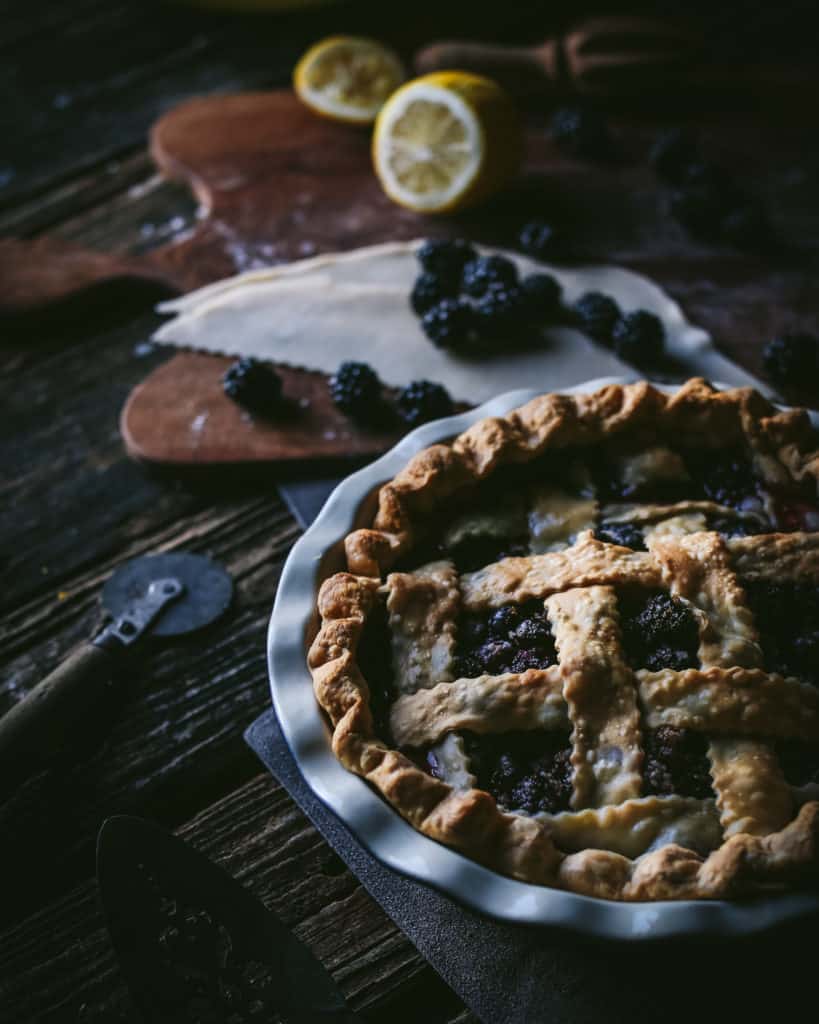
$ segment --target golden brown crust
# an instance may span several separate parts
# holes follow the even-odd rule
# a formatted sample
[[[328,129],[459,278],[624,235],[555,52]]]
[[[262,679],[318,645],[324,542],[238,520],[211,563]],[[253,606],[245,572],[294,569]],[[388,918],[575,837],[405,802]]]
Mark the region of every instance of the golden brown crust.
[[[699,617],[702,624],[698,655],[704,667],[756,666],[761,663],[761,653],[751,613],[745,601],[745,596],[733,572],[723,538],[713,532],[700,532],[685,536],[655,536],[648,539],[650,553],[662,566],[664,576],[671,592],[683,598],[701,613]]]
[[[436,743],[447,733],[465,729],[478,733],[533,729],[569,729],[568,711],[563,696],[563,680],[560,670],[555,666],[545,670],[530,670],[520,675],[484,676],[472,679],[461,679],[397,698],[390,712],[390,727],[393,738],[400,747],[419,747]]]
[[[819,876],[819,801],[806,802],[790,823],[792,794],[762,737],[785,736],[819,740],[819,695],[811,686],[762,672],[755,630],[736,579],[819,578],[819,537],[811,533],[723,540],[710,532],[679,536],[673,531],[651,533],[648,554],[599,543],[587,531],[569,551],[507,560],[456,581],[445,569],[435,572],[432,618],[421,630],[444,638],[440,660],[452,659],[451,628],[457,608],[490,608],[535,597],[553,602],[556,621],[572,587],[601,592],[622,581],[654,588],[668,583],[702,612],[701,670],[637,672],[639,699],[647,725],[677,724],[708,733],[717,802],[639,796],[632,782],[641,756],[633,741],[638,729],[636,707],[620,701],[621,687],[608,696],[621,717],[624,790],[615,806],[579,807],[565,814],[528,816],[502,812],[489,794],[477,789],[457,789],[421,770],[407,756],[391,749],[375,734],[366,683],[355,661],[358,644],[387,570],[410,549],[443,502],[482,481],[497,465],[529,461],[548,449],[601,442],[626,431],[655,440],[683,434],[687,442],[713,448],[744,440],[754,451],[759,473],[772,480],[783,467],[794,478],[819,480],[819,453],[810,450],[810,426],[804,412],[780,412],[747,388],[719,393],[701,380],[691,380],[671,397],[646,384],[608,386],[589,396],[544,395],[505,417],[482,420],[453,441],[421,451],[381,492],[373,527],[351,533],[345,541],[349,571],[325,581],[318,599],[322,623],[308,656],[317,697],[333,724],[333,748],[344,765],[370,781],[418,830],[512,877],[605,898],[632,900],[724,897]],[[612,714],[599,723],[585,683],[575,694],[573,681],[592,677],[580,645],[558,634],[558,646],[568,653],[566,666],[514,676],[462,680],[424,671],[391,708],[391,728],[402,746],[426,745],[462,727],[475,730],[539,727],[544,713],[554,722],[588,720],[587,752],[593,760]],[[704,856],[687,847],[691,836],[721,829],[726,841]],[[591,771],[580,803],[608,800]],[[392,587],[399,603],[424,584],[417,576]],[[584,848],[605,832],[611,849]],[[691,509],[680,514],[701,514],[712,509]],[[615,676],[629,669],[608,665]]]
[[[507,558],[484,569],[464,575],[461,582],[463,606],[467,609],[481,609],[495,607],[511,602],[517,603],[563,591],[567,588],[614,584],[626,580],[650,588],[661,587],[663,579],[660,567],[649,555],[600,543],[589,531],[581,534],[571,552],[555,552],[537,556]]]
[[[708,669],[687,669],[680,672],[665,669],[658,672],[638,671],[640,698],[646,712],[648,727],[657,728],[663,725],[725,735],[763,735],[819,742],[819,691],[811,685],[754,669],[712,667]]]
[[[642,785],[641,768],[640,724],[632,673],[620,653],[616,595],[612,587],[591,586],[571,589],[547,598],[546,604],[552,624],[564,682],[563,695],[570,709],[573,725],[571,762],[574,770],[574,790],[571,802],[573,809],[619,804],[639,796]]]
[[[779,411],[750,387],[717,392],[703,379],[694,377],[669,396],[644,382],[628,385],[611,385],[591,394],[570,395],[544,394],[503,418],[484,418],[448,445],[438,444],[419,452],[393,480],[381,488],[373,529],[355,531],[344,541],[350,571],[362,575],[381,576],[410,547],[432,508],[459,490],[486,477],[499,462],[526,462],[548,449],[600,442],[626,431],[649,430],[654,437],[686,437],[687,441],[707,447],[722,447],[744,438],[756,452],[778,456],[794,477],[819,479],[819,453],[811,448],[815,442],[808,414],[801,410]]]

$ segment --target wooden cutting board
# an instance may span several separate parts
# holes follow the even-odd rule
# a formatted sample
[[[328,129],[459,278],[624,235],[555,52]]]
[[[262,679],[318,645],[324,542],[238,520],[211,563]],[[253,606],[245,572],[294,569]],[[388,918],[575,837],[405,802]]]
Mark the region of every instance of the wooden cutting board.
[[[517,181],[492,203],[456,218],[425,218],[397,207],[385,198],[371,170],[368,131],[325,121],[305,109],[288,90],[202,98],[185,103],[159,120],[151,133],[151,153],[164,175],[189,184],[202,204],[202,215],[189,237],[138,257],[90,252],[56,239],[0,240],[0,313],[20,314],[116,278],[141,277],[182,292],[254,266],[395,239],[460,233],[478,241],[509,246],[523,221],[540,215],[561,225],[592,261],[618,262],[649,274],[684,305],[690,320],[710,330],[730,356],[758,374],[761,342],[783,328],[817,329],[814,292],[797,256],[751,254],[700,244],[686,237],[666,211],[666,196],[645,161],[659,122],[635,117],[615,123],[617,150],[612,162],[597,164],[575,160],[550,142],[546,114],[529,118],[525,166]],[[129,451],[139,458],[173,465],[257,461],[286,461],[377,453],[394,438],[369,434],[340,419],[328,400],[323,376],[284,368],[286,390],[297,401],[310,398],[315,418],[264,424],[247,419],[221,392],[222,358],[183,352],[155,371],[132,395],[124,411],[122,430]],[[803,156],[803,124],[798,118],[762,119],[752,112],[702,115],[705,153],[750,178],[750,190],[767,195],[778,218],[793,227],[792,172]]]
[[[202,216],[190,237],[137,257],[92,252],[56,239],[0,240],[0,312],[19,313],[75,295],[116,278],[145,278],[176,291],[186,291],[255,266],[303,258],[318,252],[350,249],[376,242],[452,231],[452,226],[402,210],[385,197],[371,169],[369,130],[336,124],[311,114],[288,90],[200,98],[184,103],[156,122],[149,139],[152,156],[165,177],[187,183],[201,203]],[[381,452],[396,439],[396,434],[361,430],[332,407],[323,375],[285,367],[281,369],[293,416],[266,422],[250,417],[222,394],[221,377],[230,360],[205,354],[182,353],[157,369],[130,395],[121,416],[121,432],[129,453],[142,460],[169,465],[303,460],[308,458],[361,457]]]

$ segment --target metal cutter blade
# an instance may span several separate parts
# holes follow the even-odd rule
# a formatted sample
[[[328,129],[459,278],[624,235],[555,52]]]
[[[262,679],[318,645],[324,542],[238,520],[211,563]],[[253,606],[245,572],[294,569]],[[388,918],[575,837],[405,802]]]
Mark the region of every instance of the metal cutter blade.
[[[171,552],[162,554],[138,557],[120,566],[103,586],[102,604],[115,620],[144,597],[155,580],[173,578],[184,584],[184,592],[171,604],[166,607],[151,625],[150,633],[156,636],[176,636],[202,628],[219,618],[228,607],[232,599],[233,587],[230,575],[220,566],[205,556],[181,552]]]

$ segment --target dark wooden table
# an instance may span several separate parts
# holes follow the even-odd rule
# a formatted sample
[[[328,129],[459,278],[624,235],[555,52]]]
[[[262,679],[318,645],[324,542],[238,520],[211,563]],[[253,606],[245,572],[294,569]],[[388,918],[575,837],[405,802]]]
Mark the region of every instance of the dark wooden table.
[[[230,616],[196,640],[151,648],[129,682],[129,696],[104,745],[90,760],[32,780],[0,809],[0,1019],[17,1022],[130,1020],[132,1015],[98,908],[94,877],[94,839],[102,819],[119,811],[145,815],[175,830],[242,880],[311,945],[367,1020],[465,1022],[474,1019],[350,873],[244,745],[241,732],[269,703],[263,636],[282,564],[299,531],[270,479],[212,484],[151,475],[125,457],[116,427],[126,393],[168,355],[144,344],[156,322],[148,289],[117,289],[49,316],[3,326],[0,509],[2,713],[98,625],[100,585],[115,566],[135,554],[178,548],[208,553],[226,565],[237,583],[237,600]],[[0,79],[6,99],[0,112],[0,233],[30,238],[45,232],[107,250],[138,251],[181,234],[193,221],[195,204],[184,190],[159,180],[143,147],[150,122],[178,100],[200,92],[284,84],[304,43],[329,30],[366,23],[367,10],[247,21],[157,5],[78,0],[67,6],[29,0],[25,6],[0,0]],[[662,211],[662,196],[644,175],[605,223],[582,221],[583,190],[605,191],[606,169],[566,165],[558,187],[580,213],[580,234],[598,258],[649,269],[681,299],[692,319],[711,329],[734,357],[758,371],[760,347],[774,329],[794,323],[816,329],[815,269],[818,240],[819,148],[803,104],[786,99],[705,118],[717,151],[726,125],[729,157],[772,207],[779,230],[795,244],[786,260],[714,251],[689,241]],[[658,122],[656,115],[623,118],[623,138],[646,139]],[[413,30],[419,40],[435,34],[422,18]]]

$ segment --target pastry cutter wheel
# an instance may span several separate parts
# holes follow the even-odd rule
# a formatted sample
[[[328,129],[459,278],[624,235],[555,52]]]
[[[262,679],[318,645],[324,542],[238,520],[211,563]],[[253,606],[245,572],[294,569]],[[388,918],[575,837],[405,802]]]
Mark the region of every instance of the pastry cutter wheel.
[[[0,793],[5,793],[27,776],[65,754],[66,749],[75,750],[79,736],[86,745],[100,729],[100,710],[106,697],[113,693],[114,674],[128,653],[134,650],[146,636],[169,637],[184,635],[212,623],[226,611],[232,599],[233,585],[228,572],[205,556],[180,552],[138,557],[120,566],[103,585],[102,605],[112,619],[95,637],[81,645],[0,720]]]

